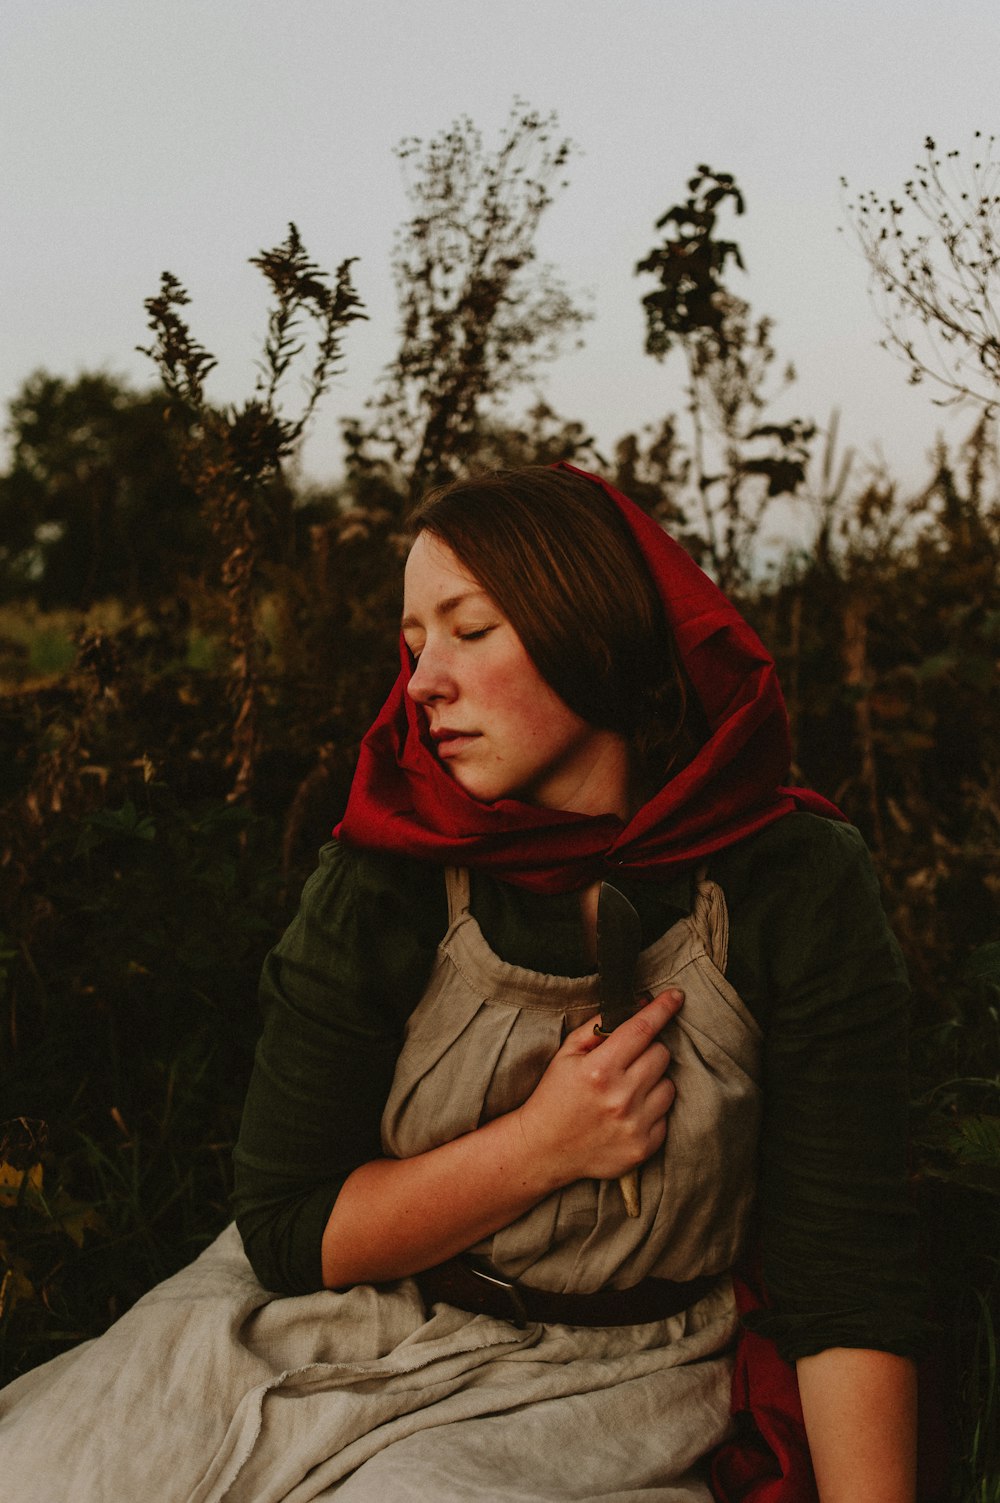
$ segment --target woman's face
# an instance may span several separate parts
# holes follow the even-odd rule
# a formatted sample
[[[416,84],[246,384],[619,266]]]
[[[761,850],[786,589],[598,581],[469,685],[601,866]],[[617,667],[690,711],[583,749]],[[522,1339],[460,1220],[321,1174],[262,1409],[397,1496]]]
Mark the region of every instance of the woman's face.
[[[624,739],[612,731],[596,728],[576,715],[541,677],[510,622],[450,548],[426,530],[413,544],[406,566],[402,633],[416,662],[407,691],[423,710],[440,762],[469,795],[486,802],[513,796],[545,807],[597,814],[611,812],[628,817],[628,752]]]

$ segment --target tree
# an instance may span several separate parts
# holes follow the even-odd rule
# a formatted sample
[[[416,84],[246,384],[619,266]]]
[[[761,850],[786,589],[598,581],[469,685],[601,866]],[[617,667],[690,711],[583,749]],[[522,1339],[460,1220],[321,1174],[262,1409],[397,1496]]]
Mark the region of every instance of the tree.
[[[0,480],[0,590],[9,595],[31,595],[45,607],[67,606],[84,609],[96,598],[117,596],[129,603],[158,600],[175,592],[181,576],[197,570],[207,536],[195,494],[181,476],[178,438],[164,423],[164,400],[160,393],[139,393],[107,374],[85,374],[72,382],[39,371],[28,379],[10,404],[11,467]]]
[[[744,269],[738,243],[716,235],[719,210],[728,203],[738,216],[744,212],[744,199],[732,176],[701,165],[688,183],[688,198],[667,210],[655,226],[668,232],[636,267],[637,273],[654,275],[660,285],[642,298],[646,314],[646,352],[662,362],[678,346],[686,362],[688,407],[691,420],[690,467],[681,466],[672,423],[653,438],[662,465],[665,434],[670,439],[668,472],[675,482],[690,479],[697,492],[696,518],[689,518],[688,546],[728,589],[749,577],[752,547],[770,503],[777,497],[795,495],[804,478],[814,426],[797,418],[779,424],[762,420],[776,393],[767,390],[775,355],[770,319],[753,317],[750,305],[726,286],[725,275],[731,264]],[[792,367],[786,366],[778,390],[785,390],[795,378]],[[676,513],[677,497],[667,497],[667,505]],[[638,450],[628,461],[637,464]]]
[[[412,501],[430,485],[447,480],[473,457],[485,429],[496,422],[502,400],[579,329],[585,317],[548,266],[538,266],[534,240],[541,220],[562,180],[572,144],[554,139],[556,120],[516,103],[496,152],[486,151],[481,133],[466,116],[428,143],[405,140],[397,150],[407,175],[407,194],[414,213],[398,235],[393,265],[400,309],[400,349],[385,373],[368,424],[355,419],[344,425],[349,465],[356,491],[373,470],[389,473]]]
[[[1000,399],[1000,191],[1000,159],[997,155],[997,138],[976,131],[970,166],[957,149],[942,154],[931,136],[926,137],[924,160],[915,166],[915,175],[904,183],[901,198],[883,198],[873,190],[859,193],[847,206],[856,236],[871,271],[874,291],[886,336],[881,343],[907,363],[911,385],[930,378],[944,394],[940,399],[944,405],[967,400],[991,410]]]

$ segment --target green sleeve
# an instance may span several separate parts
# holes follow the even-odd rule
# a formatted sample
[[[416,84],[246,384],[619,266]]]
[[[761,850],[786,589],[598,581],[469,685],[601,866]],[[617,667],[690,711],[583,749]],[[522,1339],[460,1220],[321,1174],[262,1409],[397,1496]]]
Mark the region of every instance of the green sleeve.
[[[321,1238],[333,1205],[346,1176],[358,1165],[381,1155],[380,1123],[406,1019],[426,985],[437,943],[448,924],[443,880],[428,882],[427,869],[331,844],[324,848],[318,868],[305,885],[298,914],[265,963],[260,990],[263,1023],[235,1155],[234,1212],[249,1260],[262,1284],[278,1292],[297,1293],[321,1288]]]
[[[903,962],[882,910],[875,873],[860,835],[851,826],[800,813],[718,860],[716,874],[730,902],[732,920],[729,977],[765,1027],[764,1100],[760,1158],[759,1221],[764,1277],[775,1308],[752,1317],[754,1327],[773,1337],[788,1361],[834,1346],[869,1347],[910,1355],[924,1342],[926,1302],[917,1253],[916,1216],[907,1189],[907,1039],[909,995]]]

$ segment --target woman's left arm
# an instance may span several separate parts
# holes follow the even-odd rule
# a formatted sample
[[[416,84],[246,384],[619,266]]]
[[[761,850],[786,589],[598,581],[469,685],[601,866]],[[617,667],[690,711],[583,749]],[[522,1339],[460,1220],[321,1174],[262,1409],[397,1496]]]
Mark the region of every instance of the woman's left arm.
[[[918,1252],[917,1220],[908,1185],[908,1082],[906,1041],[909,1007],[905,970],[881,909],[875,872],[859,836],[851,827],[797,813],[747,844],[741,868],[731,859],[731,929],[728,978],[759,1016],[765,1030],[763,1114],[758,1205],[763,1277],[773,1303],[747,1317],[754,1330],[776,1341],[780,1354],[791,1362],[834,1349],[888,1351],[908,1358],[919,1354],[927,1338],[926,1289]]]
[[[916,1481],[916,1372],[912,1360],[879,1350],[837,1347],[799,1359],[796,1365],[804,1418],[821,1503],[914,1503]]]
[[[907,1186],[907,1050],[908,994],[902,962],[881,910],[877,881],[860,837],[852,828],[800,813],[780,823],[730,858],[733,919],[728,972],[738,992],[757,1002],[766,1031],[764,1117],[761,1145],[760,1220],[763,1274],[774,1304],[751,1313],[747,1324],[775,1341],[782,1356],[796,1364],[804,1417],[822,1503],[912,1503],[915,1483],[915,1371],[911,1358],[926,1337],[926,1296],[917,1254],[916,1219]]]

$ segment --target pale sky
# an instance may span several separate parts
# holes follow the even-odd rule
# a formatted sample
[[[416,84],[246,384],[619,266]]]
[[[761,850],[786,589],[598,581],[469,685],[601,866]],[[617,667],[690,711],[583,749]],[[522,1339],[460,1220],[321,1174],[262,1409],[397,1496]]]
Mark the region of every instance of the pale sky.
[[[904,482],[918,484],[936,430],[959,439],[973,418],[939,412],[879,345],[861,252],[837,227],[846,223],[840,179],[890,195],[910,173],[927,134],[959,149],[998,127],[999,0],[909,0],[896,4],[836,0],[546,0],[0,0],[0,400],[4,405],[34,368],[69,377],[96,367],[151,385],[153,367],[133,349],[146,338],[143,302],[169,267],[190,290],[192,328],[221,361],[210,391],[220,401],[247,395],[265,312],[263,283],[246,258],[281,239],[294,219],[313,258],[330,269],[349,254],[371,320],[348,331],[346,369],[324,406],[304,453],[307,474],[322,481],[338,472],[338,416],[359,411],[394,343],[396,317],[389,270],[392,237],[407,208],[393,147],[404,135],[429,137],[467,113],[494,144],[517,94],[558,121],[582,150],[542,231],[541,250],[594,311],[584,345],[541,376],[540,389],[560,414],[587,422],[603,444],[680,406],[678,374],[644,356],[637,260],[655,243],[654,220],[677,199],[697,162],[733,173],[747,198],[747,216],[731,225],[749,269],[731,285],[774,321],[779,356],[796,364],[800,381],[773,415],[826,418],[839,406],[843,439],[869,457],[879,450]]]

